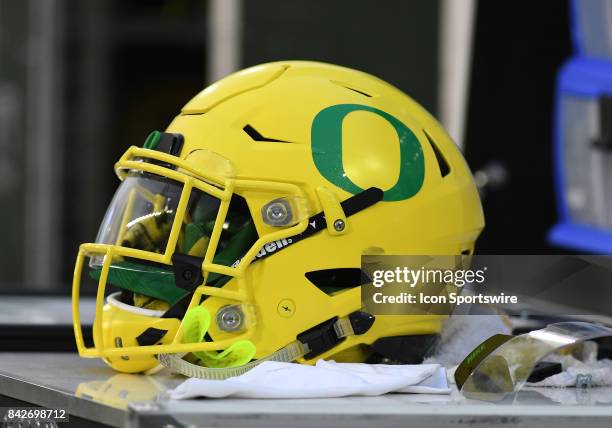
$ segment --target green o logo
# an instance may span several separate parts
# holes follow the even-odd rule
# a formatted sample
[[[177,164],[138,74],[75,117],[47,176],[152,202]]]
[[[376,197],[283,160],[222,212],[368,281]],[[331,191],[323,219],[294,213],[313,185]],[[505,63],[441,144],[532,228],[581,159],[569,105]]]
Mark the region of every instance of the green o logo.
[[[400,171],[398,179],[394,186],[384,192],[383,201],[398,201],[407,199],[417,194],[423,184],[424,176],[424,161],[422,149],[415,134],[404,124],[393,116],[383,111],[370,106],[355,104],[339,104],[322,109],[313,120],[311,131],[311,143],[313,160],[320,173],[333,184],[355,195],[364,190],[351,181],[344,169],[342,151],[342,124],[345,117],[350,113],[356,111],[367,111],[377,114],[389,122],[394,128],[398,136],[400,148]]]

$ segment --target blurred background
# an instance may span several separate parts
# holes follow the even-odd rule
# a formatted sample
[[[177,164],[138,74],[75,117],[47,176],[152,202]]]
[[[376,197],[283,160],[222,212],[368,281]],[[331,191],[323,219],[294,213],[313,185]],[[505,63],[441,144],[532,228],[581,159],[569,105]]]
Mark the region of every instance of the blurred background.
[[[95,239],[97,228],[118,182],[112,166],[129,145],[140,145],[151,130],[163,130],[191,97],[221,76],[247,66],[280,59],[304,59],[331,62],[369,72],[401,88],[437,116],[464,151],[483,194],[487,227],[478,244],[478,252],[493,254],[549,254],[561,251],[547,244],[547,232],[557,221],[553,177],[553,116],[555,81],[559,68],[572,52],[567,1],[388,0],[383,3],[371,0],[299,1],[273,0],[46,0],[0,0],[0,220],[0,293],[68,294],[78,245]]]

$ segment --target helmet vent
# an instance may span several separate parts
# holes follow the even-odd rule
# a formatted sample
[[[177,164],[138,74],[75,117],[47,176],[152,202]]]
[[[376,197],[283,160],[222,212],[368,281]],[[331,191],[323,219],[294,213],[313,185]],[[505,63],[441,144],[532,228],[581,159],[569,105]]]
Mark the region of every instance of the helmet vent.
[[[373,97],[373,94],[368,93],[360,89],[355,88],[345,83],[333,80],[329,81],[334,84],[342,87],[348,90],[352,91],[369,98]]]
[[[254,128],[251,125],[247,124],[243,129],[246,134],[253,140],[259,142],[269,142],[286,143],[290,143],[289,141],[265,137],[259,132]]]
[[[447,176],[450,172],[450,166],[429,134],[424,130],[425,135],[435,155],[439,168],[442,177]]]
[[[364,96],[369,98],[373,96],[369,94],[360,90],[350,87],[346,86],[342,86],[345,88],[354,92],[356,92]]]
[[[336,268],[334,269],[328,269],[312,271],[305,273],[306,278],[320,290],[329,295],[333,295],[343,291],[369,283],[371,281],[366,273],[359,268]]]

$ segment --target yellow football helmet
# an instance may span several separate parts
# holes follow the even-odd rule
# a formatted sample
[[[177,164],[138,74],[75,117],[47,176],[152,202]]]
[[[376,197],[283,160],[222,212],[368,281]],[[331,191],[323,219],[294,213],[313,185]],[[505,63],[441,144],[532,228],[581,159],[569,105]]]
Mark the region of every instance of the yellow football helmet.
[[[73,285],[73,315],[77,348],[83,357],[102,357],[110,366],[121,372],[144,372],[161,363],[187,375],[219,379],[239,374],[265,359],[314,363],[318,357],[353,362],[384,358],[404,362],[419,361],[434,341],[445,317],[437,315],[372,315],[362,311],[360,257],[365,254],[470,254],[484,223],[480,201],[470,171],[458,149],[434,118],[400,90],[368,74],[343,67],[314,62],[288,61],[253,66],[211,85],[189,101],[165,132],[153,132],[141,147],[131,146],[114,167],[122,182],[104,217],[95,243],[82,244],[77,257]],[[98,285],[92,347],[85,347],[80,323],[79,298],[81,285],[93,281]]]

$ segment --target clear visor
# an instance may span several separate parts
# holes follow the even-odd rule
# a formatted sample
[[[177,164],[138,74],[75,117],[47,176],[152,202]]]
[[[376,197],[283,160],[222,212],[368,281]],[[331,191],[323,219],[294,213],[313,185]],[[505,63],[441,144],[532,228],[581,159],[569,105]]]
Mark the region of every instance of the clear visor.
[[[116,245],[161,254],[165,252],[171,230],[182,191],[182,184],[173,181],[166,178],[142,172],[130,172],[120,185],[107,210],[97,235],[96,243]]]
[[[550,325],[543,329],[534,331],[514,337],[501,335],[492,336],[476,348],[458,367],[455,373],[455,378],[457,386],[466,397],[489,401],[498,401],[518,390],[526,383],[536,364],[544,359],[547,355],[576,345],[582,342],[612,335],[612,329],[604,326],[582,322],[563,322]]]

